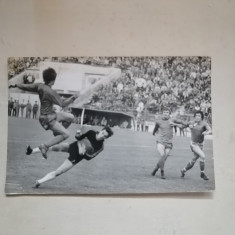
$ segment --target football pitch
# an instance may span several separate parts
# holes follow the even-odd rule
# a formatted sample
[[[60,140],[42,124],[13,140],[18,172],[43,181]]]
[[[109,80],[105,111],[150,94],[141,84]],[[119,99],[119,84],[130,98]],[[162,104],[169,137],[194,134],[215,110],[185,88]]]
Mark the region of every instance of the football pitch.
[[[138,193],[143,194],[148,194],[178,192],[201,192],[213,190],[215,186],[212,144],[212,140],[206,139],[204,147],[204,151],[206,155],[206,167],[205,171],[210,180],[206,182],[200,178],[199,162],[189,171],[183,179],[180,176],[180,171],[193,156],[189,146],[190,141],[190,137],[184,137],[174,136],[174,147],[165,165],[166,180],[161,179],[159,171],[155,176],[151,176],[151,172],[156,165],[159,156],[156,149],[156,138],[151,133],[131,131],[127,129],[113,128],[115,134],[110,138],[105,141],[104,151],[95,158],[90,161],[83,160],[69,171],[54,180],[41,185],[37,190],[33,188],[36,179],[42,178],[46,174],[57,169],[64,161],[68,157],[68,153],[48,152],[48,159],[44,160],[40,153],[27,156],[25,153],[26,145],[30,144],[33,147],[45,142],[53,137],[52,132],[48,131],[44,131],[37,120],[10,117],[8,120],[8,146],[7,167],[6,186],[5,190],[7,194],[61,194],[65,195],[78,194],[84,195],[91,194],[134,194]],[[74,141],[75,132],[80,126],[76,124],[72,124],[69,128],[71,135],[66,142],[70,143]],[[91,129],[99,130],[103,127],[85,126],[84,131]]]

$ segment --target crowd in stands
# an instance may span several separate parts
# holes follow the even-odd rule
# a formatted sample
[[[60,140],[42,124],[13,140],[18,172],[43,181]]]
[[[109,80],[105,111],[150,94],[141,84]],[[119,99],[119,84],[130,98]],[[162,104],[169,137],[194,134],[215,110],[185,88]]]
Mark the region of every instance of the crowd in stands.
[[[90,104],[102,109],[115,110],[127,112],[132,109],[136,109],[141,103],[147,108],[149,112],[154,112],[161,111],[163,107],[168,107],[173,111],[181,107],[185,108],[186,113],[191,113],[196,109],[201,109],[207,116],[211,111],[211,63],[210,58],[206,57],[93,57],[91,58],[77,58],[76,63],[90,64],[96,66],[113,66],[122,70],[122,77],[115,81],[112,81],[110,84],[100,87],[99,91],[92,97]],[[74,58],[70,58],[67,62],[73,62]]]
[[[9,79],[31,67],[37,66],[39,62],[43,61],[49,57],[10,57],[8,60],[8,79]]]
[[[161,111],[163,107],[169,107],[173,112],[179,108],[183,108],[186,113],[191,113],[195,110],[201,109],[207,117],[211,115],[211,62],[209,57],[49,57],[32,57],[28,58],[9,58],[9,78],[29,67],[37,65],[41,61],[47,60],[55,62],[74,63],[96,66],[121,68],[122,75],[117,81],[112,81],[107,85],[103,85],[93,96],[88,104],[86,104],[98,109],[118,111],[133,113],[134,109],[144,112],[155,113]]]

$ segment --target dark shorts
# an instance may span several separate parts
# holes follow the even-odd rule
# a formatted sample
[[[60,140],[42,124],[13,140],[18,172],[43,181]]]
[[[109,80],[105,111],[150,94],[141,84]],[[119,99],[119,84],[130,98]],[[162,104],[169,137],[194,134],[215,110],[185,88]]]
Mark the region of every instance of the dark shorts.
[[[77,146],[77,141],[74,142],[69,145],[69,155],[68,160],[71,161],[72,164],[75,165],[81,161],[82,159],[83,161],[84,156],[79,155],[78,144]]]
[[[56,121],[57,116],[56,113],[51,113],[53,114],[41,115],[40,114],[39,121],[41,125],[45,130],[49,130],[54,124]]]

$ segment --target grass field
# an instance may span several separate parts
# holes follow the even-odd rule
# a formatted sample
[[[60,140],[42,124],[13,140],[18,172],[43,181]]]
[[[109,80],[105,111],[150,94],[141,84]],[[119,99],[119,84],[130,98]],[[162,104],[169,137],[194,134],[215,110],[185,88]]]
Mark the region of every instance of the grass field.
[[[155,137],[148,133],[135,132],[130,130],[114,128],[114,136],[105,141],[105,148],[103,152],[94,159],[90,161],[83,160],[68,172],[52,181],[42,184],[40,188],[36,189],[32,188],[36,179],[43,177],[47,173],[54,170],[69,156],[65,153],[49,152],[47,161],[42,159],[41,154],[37,154],[29,156],[25,155],[25,148],[28,143],[34,147],[48,140],[53,137],[52,133],[44,131],[37,120],[31,120],[9,117],[8,147],[6,186],[5,190],[7,194],[120,194],[151,193],[186,192],[200,192],[213,190],[215,186],[212,145],[212,140],[206,140],[204,148],[206,156],[206,173],[211,180],[205,181],[200,178],[199,162],[197,162],[192,170],[186,173],[184,180],[180,176],[180,171],[193,156],[189,146],[190,139],[187,137],[174,137],[174,148],[166,163],[165,168],[166,180],[161,180],[158,172],[154,178],[151,173],[159,158],[156,149]],[[66,142],[70,142],[74,141],[75,132],[79,127],[79,125],[72,124],[69,129],[72,136]],[[102,127],[86,127],[86,129],[95,129],[100,130]]]

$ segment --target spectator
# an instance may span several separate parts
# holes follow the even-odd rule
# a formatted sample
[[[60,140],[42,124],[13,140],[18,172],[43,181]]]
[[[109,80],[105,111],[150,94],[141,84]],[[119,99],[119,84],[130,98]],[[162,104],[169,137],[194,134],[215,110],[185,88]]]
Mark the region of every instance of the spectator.
[[[36,119],[37,118],[37,114],[39,106],[38,105],[36,100],[35,103],[33,106],[33,119]]]
[[[26,118],[31,118],[32,106],[29,100],[28,99],[28,103],[26,105]]]
[[[12,116],[15,116],[16,118],[16,114],[17,106],[16,99],[13,104],[13,112]]]
[[[12,116],[12,112],[14,103],[12,98],[11,97],[9,101],[8,99],[8,116]]]
[[[26,106],[25,102],[24,104],[24,98],[22,102],[20,105],[21,117],[24,117],[24,110]]]
[[[16,103],[16,117],[19,117],[19,113],[20,107],[19,100],[17,100]]]

